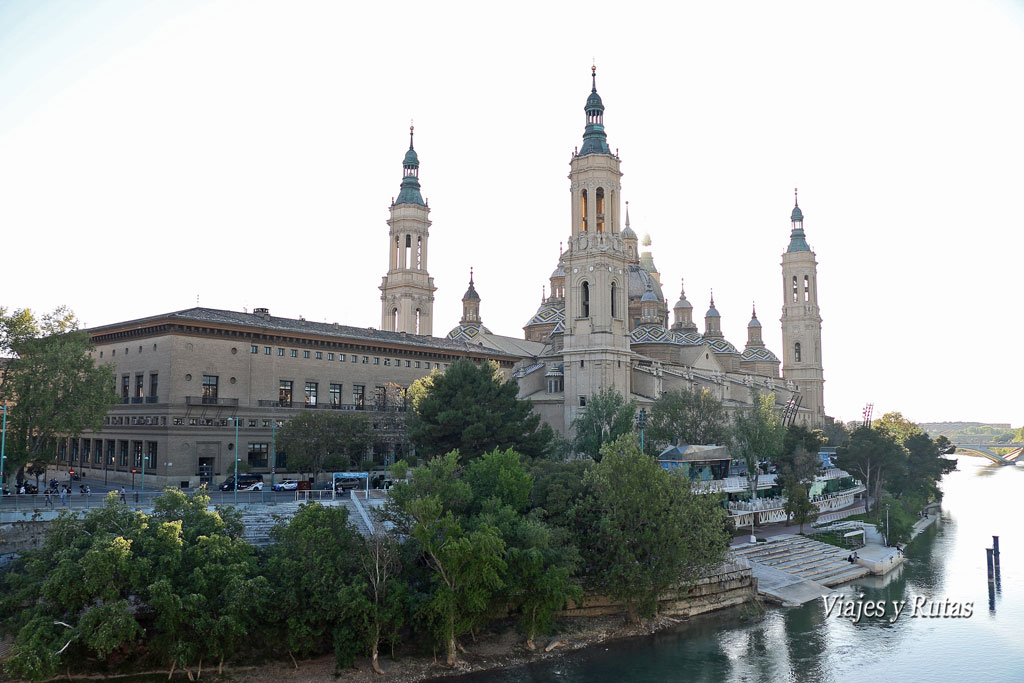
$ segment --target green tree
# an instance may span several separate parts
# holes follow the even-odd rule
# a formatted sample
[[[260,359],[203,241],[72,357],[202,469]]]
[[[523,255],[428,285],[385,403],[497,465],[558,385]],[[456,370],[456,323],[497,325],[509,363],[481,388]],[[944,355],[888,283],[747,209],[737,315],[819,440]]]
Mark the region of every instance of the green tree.
[[[311,472],[317,481],[323,471],[348,469],[362,461],[372,441],[370,431],[365,419],[359,415],[329,411],[301,411],[277,431],[276,450],[287,454],[289,468],[299,472]]]
[[[587,455],[599,462],[603,444],[613,441],[622,435],[632,431],[637,408],[635,399],[627,400],[615,389],[608,387],[588,397],[585,409],[572,421],[573,439],[573,448],[578,453]]]
[[[664,392],[655,402],[651,410],[649,421],[648,434],[651,441],[664,447],[671,443],[705,445],[726,443],[728,436],[728,421],[723,404],[707,389],[696,390],[683,389]]]
[[[746,463],[748,486],[750,487],[751,499],[756,499],[759,475],[759,466],[762,461],[775,461],[781,453],[785,431],[775,410],[775,394],[761,394],[755,391],[752,395],[752,406],[745,410],[740,410],[736,412],[731,433],[733,456],[741,459]],[[753,533],[753,514],[751,532]]]
[[[73,314],[65,308],[58,308],[37,322],[29,310],[21,310],[6,314],[0,309],[0,356],[9,356],[3,364],[3,380],[0,384],[0,400],[9,404],[6,442],[6,451],[11,469],[18,469],[17,478],[23,478],[25,465],[33,461],[49,461],[54,455],[53,446],[57,438],[76,437],[85,429],[99,430],[106,412],[118,401],[111,382],[112,366],[97,366],[90,353],[93,349],[88,333],[78,330],[78,323]]]
[[[900,470],[906,460],[903,447],[888,434],[870,427],[862,426],[852,432],[849,444],[838,448],[835,460],[836,466],[860,477],[865,487],[865,513],[870,513],[870,502],[873,497],[877,501],[885,479]]]
[[[843,422],[838,420],[827,423],[823,432],[827,445],[833,447],[845,445],[849,442],[850,435],[850,431]]]
[[[787,515],[787,524],[790,517],[799,525],[799,533],[803,534],[803,525],[816,519],[818,510],[816,505],[809,500],[809,485],[794,481],[785,491],[786,500],[783,507]]]
[[[901,413],[896,411],[892,411],[884,414],[873,422],[872,427],[888,437],[897,444],[902,445],[911,437],[916,435],[923,434],[923,430],[918,425],[903,417]]]
[[[362,571],[360,557],[363,550],[363,541],[348,519],[348,510],[342,507],[326,507],[317,503],[301,505],[293,519],[274,526],[270,535],[276,542],[271,548],[265,570],[274,592],[282,644],[291,655],[305,656],[333,649],[339,638],[361,633],[351,612],[344,591]]]
[[[582,577],[587,587],[622,602],[633,622],[656,613],[659,598],[668,588],[685,587],[707,568],[723,560],[730,538],[726,530],[726,513],[717,497],[693,493],[688,478],[667,472],[652,458],[641,453],[635,433],[605,445],[602,460],[585,474],[587,493],[574,507],[576,537],[582,558]]]
[[[371,666],[376,673],[383,674],[378,662],[378,653],[381,640],[387,638],[391,645],[393,655],[399,631],[404,623],[408,598],[408,590],[401,576],[400,551],[397,540],[379,525],[373,534],[368,537],[360,557],[363,574],[361,583],[362,591],[358,601],[365,606],[361,611],[367,621],[364,630],[371,657]]]
[[[450,365],[444,373],[431,375],[409,389],[414,409],[408,421],[408,435],[422,457],[431,458],[457,450],[465,462],[495,448],[512,448],[529,457],[542,457],[547,453],[553,434],[549,426],[541,423],[530,402],[517,399],[518,385],[514,382],[506,382],[496,364],[489,362],[478,364],[466,359],[460,359]]]
[[[785,432],[781,451],[775,462],[778,470],[776,484],[785,491],[795,484],[812,481],[820,464],[819,450],[825,441],[823,433],[819,430],[810,430],[801,425],[790,425]]]

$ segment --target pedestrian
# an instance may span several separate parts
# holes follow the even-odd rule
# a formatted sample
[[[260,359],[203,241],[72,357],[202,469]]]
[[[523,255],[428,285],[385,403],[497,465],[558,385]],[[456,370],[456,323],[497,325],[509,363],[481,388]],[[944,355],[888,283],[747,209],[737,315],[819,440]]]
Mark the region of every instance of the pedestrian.
[[[122,486],[120,489],[120,502],[125,503],[126,503],[126,492],[124,487]]]
[[[47,489],[45,495],[45,506],[53,507],[53,503],[51,493],[49,489]]]
[[[62,507],[67,505],[67,488],[65,487],[61,489],[60,495],[62,503]]]

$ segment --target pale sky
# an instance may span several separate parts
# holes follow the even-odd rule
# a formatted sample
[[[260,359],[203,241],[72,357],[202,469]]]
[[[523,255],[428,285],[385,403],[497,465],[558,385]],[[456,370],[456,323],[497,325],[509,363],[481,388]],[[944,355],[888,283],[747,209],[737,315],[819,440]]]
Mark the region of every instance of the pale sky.
[[[712,287],[726,337],[742,348],[753,300],[769,347],[781,356],[781,254],[788,243],[794,186],[799,188],[807,238],[818,259],[827,413],[854,420],[867,402],[923,422],[958,419],[1022,423],[1021,287],[1024,282],[1024,1],[896,2],[448,3],[29,1],[0,4],[0,306],[46,311],[64,303],[91,327],[199,305],[236,310],[265,306],[275,315],[379,327],[381,276],[386,272],[388,204],[398,193],[410,119],[414,117],[422,187],[432,209],[429,270],[437,285],[434,334],[443,335],[458,322],[470,266],[474,267],[484,323],[495,333],[522,336],[570,230],[569,159],[582,138],[592,59],[596,60],[609,146],[619,150],[634,231],[648,233],[670,306],[678,297],[681,276],[701,327]]]

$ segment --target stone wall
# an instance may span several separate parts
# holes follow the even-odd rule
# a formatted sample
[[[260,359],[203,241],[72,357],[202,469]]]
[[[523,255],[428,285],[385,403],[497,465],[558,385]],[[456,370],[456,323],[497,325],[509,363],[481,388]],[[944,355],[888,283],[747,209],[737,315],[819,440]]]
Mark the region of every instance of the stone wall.
[[[688,589],[667,591],[660,601],[659,612],[670,616],[688,617],[753,601],[756,596],[756,580],[753,576],[749,563],[743,560],[724,562]],[[569,607],[559,615],[576,617],[609,615],[623,612],[625,608],[619,603],[604,596],[589,594],[578,604],[570,602]]]

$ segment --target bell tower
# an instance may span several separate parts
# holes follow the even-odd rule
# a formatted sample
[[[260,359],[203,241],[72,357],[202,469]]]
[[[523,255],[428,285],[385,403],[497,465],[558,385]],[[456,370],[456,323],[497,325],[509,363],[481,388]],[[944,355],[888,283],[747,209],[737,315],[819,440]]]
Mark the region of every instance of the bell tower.
[[[790,243],[782,258],[783,293],[784,301],[781,320],[783,343],[783,378],[794,381],[802,398],[802,405],[808,412],[798,413],[798,419],[815,428],[823,427],[825,423],[823,396],[823,373],[821,343],[821,319],[819,309],[815,254],[806,242],[803,226],[803,215],[798,203],[795,190],[795,205],[791,215],[792,226]]]
[[[436,289],[427,269],[429,218],[429,208],[422,198],[418,177],[419,167],[418,156],[413,145],[414,128],[410,125],[410,146],[403,160],[403,177],[399,194],[390,207],[388,247],[389,257],[389,268],[380,285],[382,305],[381,329],[385,331],[405,332],[411,334],[432,335],[432,306]]]
[[[570,162],[571,235],[568,249],[563,258],[565,274],[565,327],[563,353],[564,363],[565,427],[567,434],[572,420],[582,411],[591,395],[605,388],[613,388],[628,399],[630,395],[631,358],[627,308],[627,276],[630,257],[620,230],[620,158],[608,148],[603,121],[604,106],[596,88],[596,67],[592,67],[592,91],[585,104],[586,125],[582,146]]]

